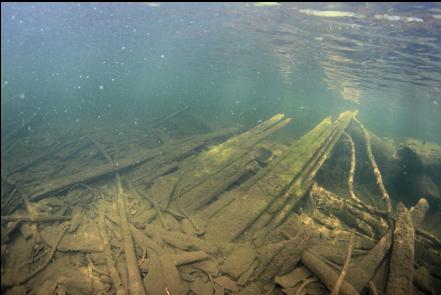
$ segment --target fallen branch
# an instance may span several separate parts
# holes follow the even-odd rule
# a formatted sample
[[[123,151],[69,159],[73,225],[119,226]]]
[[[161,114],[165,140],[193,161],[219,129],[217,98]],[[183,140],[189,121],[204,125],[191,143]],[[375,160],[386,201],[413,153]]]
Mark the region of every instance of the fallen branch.
[[[350,135],[346,132],[343,132],[346,136],[351,147],[351,156],[350,169],[348,179],[348,187],[351,199],[356,202],[361,202],[361,201],[355,194],[353,188],[354,177],[355,173],[356,165],[355,146],[353,141]]]
[[[113,258],[110,244],[105,223],[105,216],[104,212],[100,212],[98,222],[100,230],[100,234],[103,245],[104,253],[106,260],[107,266],[114,286],[118,295],[123,294],[128,294],[125,290],[118,272],[116,266],[115,262]]]
[[[372,151],[370,135],[361,122],[355,117],[354,116],[354,121],[358,123],[363,132],[363,136],[364,136],[367,154],[369,160],[375,177],[376,178],[376,182],[381,192],[383,201],[385,203],[387,215],[388,215],[388,221],[390,226],[391,224],[391,203],[389,195],[386,190],[383,183],[381,174]]]
[[[146,293],[142,281],[137,261],[133,240],[133,238],[131,234],[130,227],[126,213],[126,209],[123,190],[120,176],[116,173],[115,179],[116,185],[117,203],[120,219],[121,230],[123,241],[123,245],[124,251],[126,258],[126,262],[128,277],[127,289],[130,290],[130,294],[135,294],[145,295]]]
[[[345,277],[348,270],[349,264],[351,259],[354,241],[355,233],[355,229],[351,230],[351,235],[345,260],[342,270],[339,276],[331,293],[331,295],[338,295],[343,282],[344,282]]]

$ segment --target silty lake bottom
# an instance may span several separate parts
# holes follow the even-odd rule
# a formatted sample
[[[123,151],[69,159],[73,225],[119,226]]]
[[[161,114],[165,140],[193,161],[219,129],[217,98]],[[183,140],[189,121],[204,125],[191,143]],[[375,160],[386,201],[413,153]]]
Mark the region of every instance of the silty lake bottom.
[[[4,294],[429,294],[441,294],[441,5],[437,3],[152,3],[1,3],[1,289]]]

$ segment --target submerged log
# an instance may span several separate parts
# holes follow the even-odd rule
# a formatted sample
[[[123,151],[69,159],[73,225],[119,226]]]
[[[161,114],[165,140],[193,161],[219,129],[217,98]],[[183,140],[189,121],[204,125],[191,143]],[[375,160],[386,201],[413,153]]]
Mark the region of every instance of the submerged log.
[[[426,198],[421,198],[414,207],[412,207],[409,211],[411,215],[413,223],[413,225],[415,229],[419,227],[422,223],[425,217],[427,212],[429,209],[429,204]]]
[[[391,232],[387,232],[378,242],[375,247],[370,250],[366,256],[362,258],[359,262],[351,266],[350,267],[347,276],[347,281],[350,282],[357,292],[360,293],[364,287],[366,287],[375,275],[385,258],[391,246],[392,242],[392,236]]]
[[[131,168],[153,159],[159,156],[165,162],[171,162],[186,155],[209,142],[225,136],[231,133],[231,130],[222,130],[199,136],[195,136],[182,140],[178,141],[174,144],[153,149],[143,150],[128,157],[115,162],[103,164],[89,168],[91,170],[81,171],[74,174],[50,180],[28,192],[30,196],[30,200],[35,201],[40,199],[52,193],[63,191],[76,184],[81,183],[86,183],[106,175],[112,174],[122,170]]]
[[[207,229],[207,237],[218,240],[234,240],[240,237],[245,231],[250,234],[255,232],[267,225],[267,230],[271,230],[283,222],[292,211],[294,207],[312,184],[314,175],[329,155],[335,143],[354,115],[354,112],[343,112],[334,123],[328,117],[312,130],[302,137],[285,152],[250,179],[244,186],[237,189],[228,204],[224,205],[209,221]],[[222,197],[212,204],[203,211],[210,212],[211,207],[223,202]],[[199,213],[204,218],[204,212]]]
[[[382,236],[387,230],[388,226],[382,218],[372,214],[364,206],[358,207],[358,203],[354,203],[348,200],[342,198],[317,185],[314,185],[311,190],[311,195],[314,200],[319,206],[318,210],[323,210],[326,212],[331,212],[349,226],[357,228],[361,232],[369,237]]]
[[[330,291],[334,288],[336,283],[339,276],[337,272],[333,269],[325,262],[321,259],[317,257],[308,250],[304,251],[301,259],[303,264],[314,274],[319,278],[322,282]],[[351,284],[347,281],[343,281],[342,286],[341,284],[340,294],[345,295],[355,295],[359,294]]]
[[[273,279],[276,276],[281,276],[286,274],[294,269],[297,265],[301,258],[303,252],[306,248],[310,240],[313,236],[314,232],[313,228],[309,226],[305,226],[305,228],[300,229],[296,235],[292,238],[286,241],[281,249],[277,252],[269,263],[263,270],[259,277],[266,282]]]
[[[284,114],[279,114],[249,130],[237,136],[231,138],[223,143],[213,147],[202,153],[197,158],[181,166],[182,171],[188,171],[182,182],[182,186],[188,186],[181,194],[180,207],[187,212],[195,211],[211,202],[222,192],[248,171],[247,165],[254,160],[250,153],[250,149],[265,138],[288,124],[290,119],[284,119]]]
[[[121,227],[121,231],[123,240],[123,246],[126,259],[126,263],[128,276],[127,281],[127,289],[129,290],[129,294],[134,294],[144,295],[146,294],[138,266],[138,264],[134,247],[133,238],[131,234],[130,227],[127,217],[126,212],[126,207],[124,197],[124,193],[122,188],[121,179],[118,173],[115,178],[116,180],[116,185],[117,203],[119,214]]]
[[[412,218],[408,210],[402,203],[398,203],[397,208],[397,218],[394,231],[393,239],[392,252],[390,261],[389,274],[385,295],[406,294],[412,294],[413,290],[414,272],[414,243],[415,239]]]
[[[98,221],[100,230],[100,234],[102,242],[107,265],[110,275],[113,284],[117,295],[127,294],[126,290],[125,290],[123,285],[119,274],[116,268],[116,265],[112,254],[109,237],[108,236],[106,227],[105,222],[105,214],[101,210]]]

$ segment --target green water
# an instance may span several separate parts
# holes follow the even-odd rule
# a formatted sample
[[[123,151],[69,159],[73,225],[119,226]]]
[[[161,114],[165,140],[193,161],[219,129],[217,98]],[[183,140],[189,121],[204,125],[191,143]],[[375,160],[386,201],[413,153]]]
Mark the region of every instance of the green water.
[[[441,36],[440,6],[436,4],[319,4],[285,3],[260,7],[252,3],[174,4],[170,3],[152,4],[22,4],[2,3],[1,37],[2,135],[8,125],[35,112],[44,115],[39,128],[80,124],[83,129],[98,124],[136,124],[137,120],[149,120],[170,114],[187,105],[191,105],[191,112],[215,127],[238,123],[249,125],[281,111],[294,119],[293,128],[303,132],[327,115],[347,109],[360,109],[360,116],[372,130],[383,136],[403,136],[441,142],[440,50]],[[354,16],[327,17],[313,14],[317,11],[350,11]],[[401,20],[394,20],[393,16],[400,16]]]
[[[246,3],[1,3],[1,258],[2,294],[46,293],[50,287],[58,294],[198,294],[229,294],[236,289],[253,294],[286,294],[306,288],[305,294],[328,294],[335,281],[330,281],[345,259],[352,259],[345,281],[347,294],[367,293],[368,280],[382,294],[397,293],[400,287],[411,293],[412,283],[426,294],[440,293],[441,199],[441,4],[437,3]]]

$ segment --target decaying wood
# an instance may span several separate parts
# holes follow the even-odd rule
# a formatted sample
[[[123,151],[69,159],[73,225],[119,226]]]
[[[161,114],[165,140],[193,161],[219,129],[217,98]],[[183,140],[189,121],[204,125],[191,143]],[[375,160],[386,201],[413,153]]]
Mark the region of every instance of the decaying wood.
[[[163,256],[154,256],[149,259],[149,265],[148,267],[149,271],[147,275],[144,279],[144,285],[149,295],[178,294],[187,294],[187,287],[183,284],[178,271],[174,263],[169,256],[165,255]]]
[[[82,171],[66,176],[51,180],[35,188],[27,194],[31,195],[30,200],[34,201],[39,200],[51,193],[63,191],[76,184],[81,183],[87,183],[98,178],[124,170],[131,168],[158,157],[162,158],[165,162],[177,159],[203,145],[211,141],[231,133],[231,130],[222,130],[199,136],[195,136],[182,140],[176,142],[175,144],[157,148],[145,150],[133,154],[128,157],[115,162],[98,165],[89,169],[91,170]]]
[[[345,112],[340,115],[334,123],[328,117],[312,130],[303,136],[284,153],[276,159],[276,165],[269,164],[250,179],[253,185],[239,188],[234,198],[226,205],[213,217],[209,221],[207,229],[207,238],[233,240],[238,238],[246,231],[250,236],[268,224],[268,229],[274,228],[285,220],[294,207],[312,184],[315,173],[329,154],[334,144],[355,114],[351,112]],[[218,201],[209,206],[216,206],[218,202],[222,202],[222,195]],[[205,210],[210,211],[210,207]],[[250,197],[253,201],[249,202]]]
[[[347,281],[350,282],[357,292],[360,293],[365,286],[369,283],[375,275],[381,264],[384,260],[391,246],[392,242],[392,233],[388,231],[378,242],[368,253],[368,254],[355,264],[349,267],[347,277]]]
[[[398,203],[397,208],[397,219],[395,225],[393,238],[392,251],[390,262],[388,282],[386,288],[386,295],[405,294],[412,294],[413,290],[414,270],[414,243],[415,239],[412,218],[408,210],[402,203]]]
[[[151,237],[159,236],[162,239],[168,244],[176,248],[184,250],[200,250],[204,251],[208,253],[215,253],[219,250],[216,246],[209,242],[192,236],[177,232],[167,231],[153,225],[146,225],[146,234]]]
[[[42,216],[37,215],[33,216],[1,216],[1,220],[4,221],[16,221],[29,222],[33,222],[42,223],[49,222],[64,221],[69,220],[72,218],[69,216],[50,216],[44,215]]]
[[[287,125],[291,119],[284,119],[284,114],[279,114],[249,130],[231,138],[222,144],[215,146],[197,156],[191,163],[183,165],[182,169],[189,172],[187,178],[182,181],[182,184],[188,186],[182,194],[181,206],[187,213],[201,208],[209,203],[231,184],[241,177],[248,169],[245,167],[253,160],[248,151],[259,142],[271,134]]]
[[[151,198],[149,194],[148,193],[144,193],[134,188],[133,183],[132,185],[130,181],[127,181],[130,191],[134,191],[135,192],[143,198],[149,201],[155,210],[160,221],[162,227],[167,230],[170,230],[170,228],[168,224],[166,222],[164,216],[160,207],[156,201],[155,199]]]
[[[426,198],[421,198],[414,207],[412,207],[409,211],[411,215],[413,223],[413,225],[415,229],[419,227],[422,223],[425,217],[427,212],[429,209],[429,204]]]
[[[354,203],[338,196],[317,185],[313,185],[311,192],[311,196],[317,204],[317,209],[325,212],[326,213],[330,212],[338,217],[350,227],[356,227],[361,232],[369,237],[382,236],[387,230],[388,226],[382,218],[373,214],[363,206],[356,206],[360,203]]]
[[[304,280],[300,286],[298,288],[295,294],[295,295],[299,295],[303,294],[303,290],[310,284],[319,280],[315,277],[314,277],[312,278],[311,278]]]
[[[106,260],[107,265],[113,284],[118,295],[127,294],[125,290],[118,272],[116,268],[116,265],[112,254],[109,237],[108,236],[105,221],[105,214],[101,210],[98,221],[100,230],[100,234],[103,245],[104,253]]]
[[[126,213],[126,207],[124,198],[124,194],[121,181],[119,174],[116,174],[115,178],[116,186],[116,195],[121,227],[121,231],[123,240],[123,244],[126,262],[128,277],[127,289],[129,290],[129,294],[134,294],[146,295],[142,281],[135,252],[133,240],[131,233],[129,224]]]
[[[266,282],[273,279],[276,275],[284,275],[295,268],[300,260],[303,252],[306,248],[310,240],[313,236],[314,232],[313,228],[309,226],[305,226],[304,228],[299,229],[298,233],[294,237],[282,243],[285,244],[275,254],[271,260],[267,265],[262,268],[263,265],[259,268],[263,270],[259,276],[262,280]]]
[[[324,285],[331,291],[334,288],[339,276],[335,270],[333,269],[325,262],[310,252],[309,250],[304,251],[301,259],[303,264],[315,275],[319,278]],[[340,294],[345,295],[355,295],[359,294],[351,284],[347,281],[343,281],[340,291]]]
[[[353,188],[354,178],[356,166],[355,146],[351,136],[347,133],[345,131],[346,138],[347,138],[351,148],[351,154],[350,169],[348,177],[348,187],[350,196],[352,200],[356,202],[360,202],[360,200],[355,194]]]
[[[354,242],[355,232],[354,228],[351,232],[351,236],[346,256],[345,261],[340,274],[332,290],[331,295],[338,295],[340,291],[341,286],[344,281],[345,278],[348,270],[350,261],[351,259]]]
[[[33,271],[27,275],[21,278],[18,278],[15,282],[7,283],[9,282],[3,283],[2,281],[2,287],[10,287],[23,284],[32,278],[46,268],[47,266],[52,260],[54,256],[58,246],[63,238],[66,232],[69,227],[69,224],[64,224],[60,233],[53,248],[50,249],[47,255],[47,258],[45,262]]]
[[[165,255],[169,256],[166,258],[170,260],[174,263],[175,266],[181,266],[187,264],[189,264],[201,261],[209,258],[208,254],[203,251],[194,251],[192,252],[187,252],[176,254],[161,254],[160,257],[164,257]],[[149,259],[147,259],[143,261],[143,262],[140,266],[143,272],[148,272],[151,264]]]

